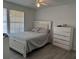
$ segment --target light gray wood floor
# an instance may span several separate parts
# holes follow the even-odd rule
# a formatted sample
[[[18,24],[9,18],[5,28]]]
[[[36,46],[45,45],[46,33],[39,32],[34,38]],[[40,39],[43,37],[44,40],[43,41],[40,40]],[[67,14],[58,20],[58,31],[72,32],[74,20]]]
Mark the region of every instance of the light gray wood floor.
[[[53,46],[50,44],[47,45],[42,48],[36,50],[28,54],[27,59],[76,59],[76,52],[72,51],[67,51],[58,47],[54,46]],[[24,59],[22,55],[10,49],[10,59]]]

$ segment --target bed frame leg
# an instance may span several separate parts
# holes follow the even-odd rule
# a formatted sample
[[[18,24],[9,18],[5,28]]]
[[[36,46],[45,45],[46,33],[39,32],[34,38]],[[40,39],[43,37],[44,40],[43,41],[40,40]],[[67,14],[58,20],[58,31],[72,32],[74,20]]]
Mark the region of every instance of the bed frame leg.
[[[23,55],[24,59],[27,59],[26,51],[26,47],[24,45],[24,54]]]
[[[24,59],[28,59],[27,58],[26,54],[23,54]]]

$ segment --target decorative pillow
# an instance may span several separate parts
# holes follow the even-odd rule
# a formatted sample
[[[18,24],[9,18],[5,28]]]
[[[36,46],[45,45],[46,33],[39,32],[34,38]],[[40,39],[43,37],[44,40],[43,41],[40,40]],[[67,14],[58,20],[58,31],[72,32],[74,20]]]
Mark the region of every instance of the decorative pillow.
[[[39,28],[37,27],[36,27],[31,30],[34,32],[38,32]]]
[[[48,29],[42,28],[41,28],[37,31],[40,33],[48,33]]]

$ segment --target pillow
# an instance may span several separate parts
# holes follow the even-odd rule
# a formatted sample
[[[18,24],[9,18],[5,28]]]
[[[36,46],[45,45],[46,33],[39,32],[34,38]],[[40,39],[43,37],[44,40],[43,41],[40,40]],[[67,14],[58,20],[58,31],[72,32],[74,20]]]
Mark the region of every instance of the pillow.
[[[37,27],[36,27],[32,29],[32,32],[38,32],[39,28]]]
[[[37,31],[40,33],[48,33],[48,29],[42,28],[41,28]]]

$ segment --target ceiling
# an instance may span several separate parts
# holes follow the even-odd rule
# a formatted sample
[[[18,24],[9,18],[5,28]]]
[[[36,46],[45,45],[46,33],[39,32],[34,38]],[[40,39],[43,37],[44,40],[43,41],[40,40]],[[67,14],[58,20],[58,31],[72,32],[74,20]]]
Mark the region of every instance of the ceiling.
[[[32,8],[36,8],[35,1],[36,0],[4,0],[10,2],[24,6],[27,6]],[[75,2],[75,0],[45,0],[46,3],[47,1],[47,6],[54,6],[62,4],[67,4],[68,3]],[[42,7],[44,7],[43,5]]]

